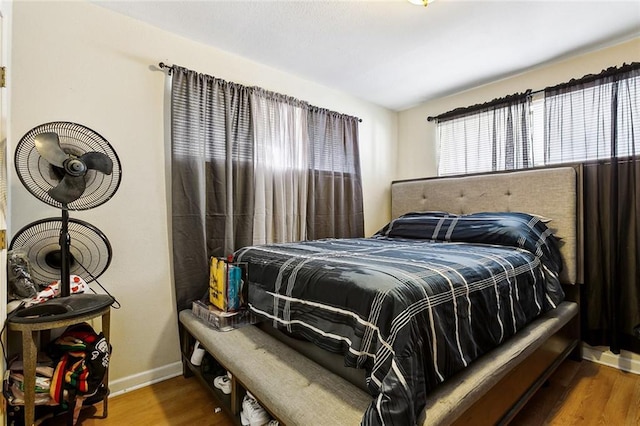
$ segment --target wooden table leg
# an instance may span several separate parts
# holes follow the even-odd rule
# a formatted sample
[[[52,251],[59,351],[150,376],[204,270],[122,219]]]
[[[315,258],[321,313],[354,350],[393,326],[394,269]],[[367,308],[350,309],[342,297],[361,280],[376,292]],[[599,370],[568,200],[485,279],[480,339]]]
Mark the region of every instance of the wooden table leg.
[[[28,321],[18,318],[13,321],[9,318],[7,319],[9,330],[19,331],[22,336],[22,352],[23,356],[24,392],[25,405],[24,406],[24,415],[25,425],[31,426],[35,424],[35,397],[36,371],[40,331],[49,341],[48,337],[51,329],[66,327],[88,321],[102,315],[102,330],[107,342],[110,342],[110,306],[105,306],[98,309],[70,318],[59,319],[51,318],[51,321]],[[107,396],[103,401],[103,412],[106,417],[107,411]],[[108,392],[108,367],[103,382]]]
[[[109,367],[107,367],[103,381],[107,391],[105,396],[103,400],[103,418],[106,418],[108,414],[109,383]],[[105,337],[108,344],[110,344],[110,310],[109,310],[103,314],[102,319],[102,332]],[[111,362],[111,353],[109,356]]]
[[[25,416],[25,425],[33,425],[35,421],[35,393],[37,353],[38,352],[36,342],[38,335],[38,331],[22,331],[23,355],[24,392],[25,406],[24,404]]]

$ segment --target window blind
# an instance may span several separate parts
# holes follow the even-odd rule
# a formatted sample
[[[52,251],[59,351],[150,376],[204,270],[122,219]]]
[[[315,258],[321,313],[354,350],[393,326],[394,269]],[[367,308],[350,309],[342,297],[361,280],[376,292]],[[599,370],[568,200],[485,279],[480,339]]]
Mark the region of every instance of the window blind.
[[[628,157],[640,153],[640,138],[636,137],[640,129],[640,95],[639,91],[640,77],[640,68],[619,74],[609,75],[581,84],[545,90],[545,113],[544,117],[545,137],[545,164],[553,164],[573,162],[582,162],[617,157]]]
[[[530,97],[527,96],[514,102],[492,106],[487,109],[444,120],[438,121],[439,150],[438,175],[450,175],[514,169],[532,166],[532,151],[530,137]]]

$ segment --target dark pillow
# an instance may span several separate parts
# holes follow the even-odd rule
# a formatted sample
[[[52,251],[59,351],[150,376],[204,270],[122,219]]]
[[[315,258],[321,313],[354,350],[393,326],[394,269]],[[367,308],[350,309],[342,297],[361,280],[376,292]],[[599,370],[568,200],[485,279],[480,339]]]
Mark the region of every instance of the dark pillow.
[[[441,212],[412,212],[393,220],[375,235],[393,238],[401,238],[422,239],[449,242],[459,242],[487,244],[517,247],[528,251],[545,261],[546,265],[559,273],[562,265],[557,239],[547,227],[539,218],[526,213],[510,212],[486,212],[463,215],[457,215]]]

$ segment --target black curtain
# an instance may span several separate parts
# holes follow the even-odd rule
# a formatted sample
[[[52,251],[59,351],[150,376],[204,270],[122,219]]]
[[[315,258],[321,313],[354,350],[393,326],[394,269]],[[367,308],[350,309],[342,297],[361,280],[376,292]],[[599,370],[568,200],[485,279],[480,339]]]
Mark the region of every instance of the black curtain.
[[[640,339],[634,336],[633,328],[640,323],[640,229],[638,222],[640,211],[640,159],[636,157],[632,159],[616,160],[605,163],[586,164],[584,168],[585,278],[586,283],[583,292],[583,316],[585,323],[583,340],[593,346],[602,345],[609,346],[612,352],[617,353],[622,349],[640,353]]]
[[[612,69],[545,90],[545,144],[546,162],[584,161],[584,271],[585,281],[582,293],[583,340],[594,346],[609,346],[612,352],[617,353],[622,349],[640,353],[640,340],[633,329],[640,324],[640,229],[638,225],[640,210],[640,160],[638,156],[640,152],[640,63]]]

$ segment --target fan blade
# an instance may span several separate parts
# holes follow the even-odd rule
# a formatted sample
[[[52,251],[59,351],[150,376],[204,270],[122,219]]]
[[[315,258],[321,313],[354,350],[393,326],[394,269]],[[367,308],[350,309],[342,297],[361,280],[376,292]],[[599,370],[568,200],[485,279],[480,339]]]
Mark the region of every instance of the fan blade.
[[[62,168],[64,161],[68,158],[68,154],[63,151],[60,145],[58,134],[53,132],[39,133],[35,138],[35,147],[39,154],[50,163],[54,165]]]
[[[113,163],[111,159],[106,155],[102,153],[98,152],[89,152],[82,155],[79,159],[86,165],[88,169],[92,169],[97,170],[105,174],[110,175],[112,172],[113,167]]]
[[[48,194],[55,200],[61,203],[66,204],[70,203],[81,197],[86,188],[86,184],[84,176],[73,177],[75,176],[66,175],[60,182],[58,185],[48,191]]]

